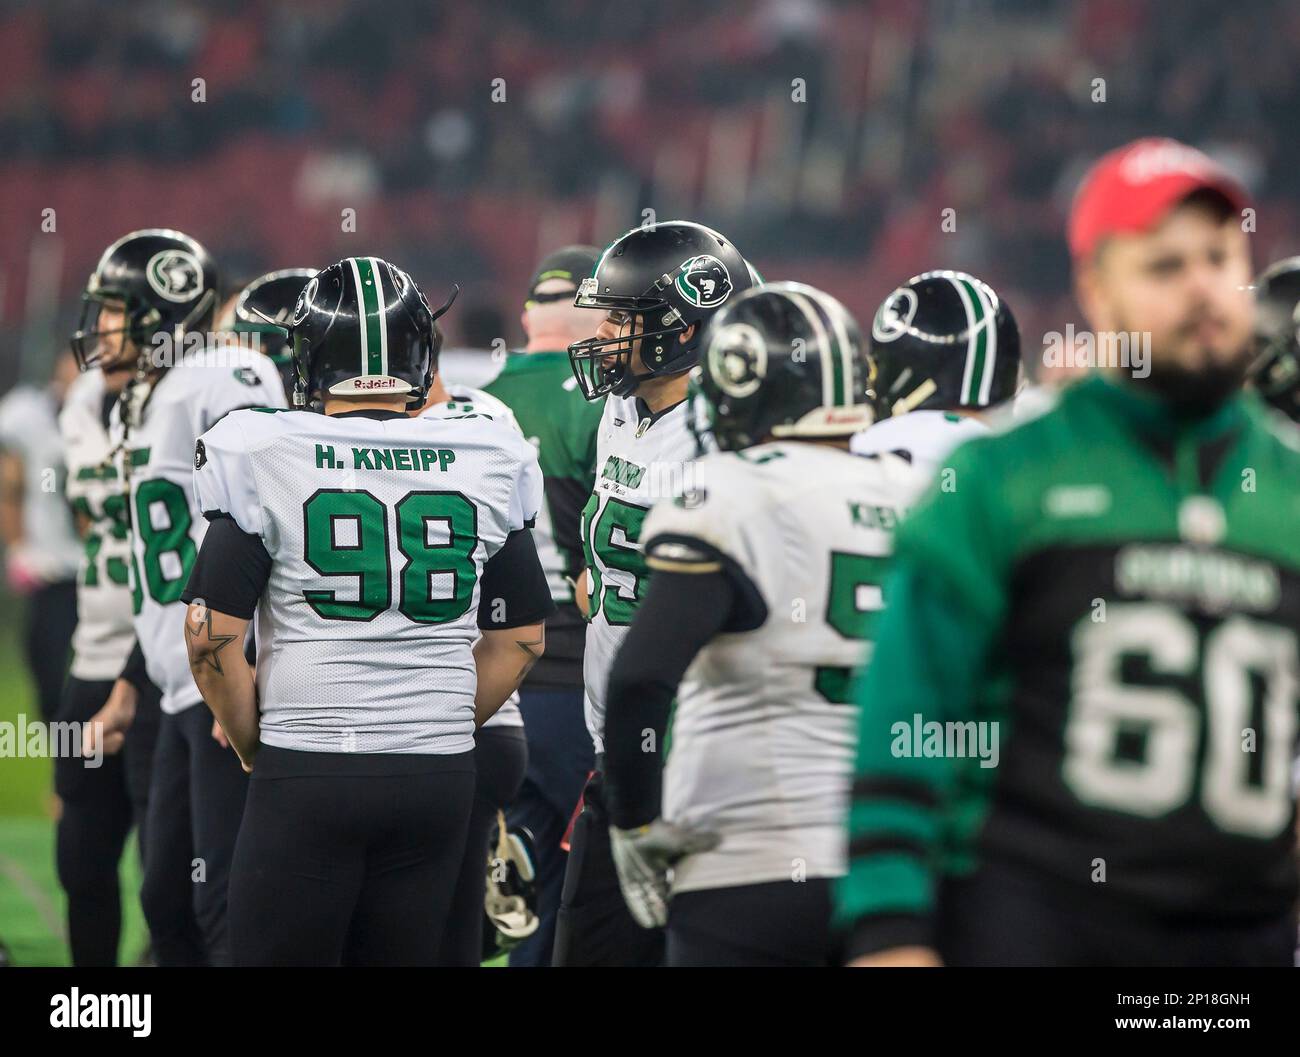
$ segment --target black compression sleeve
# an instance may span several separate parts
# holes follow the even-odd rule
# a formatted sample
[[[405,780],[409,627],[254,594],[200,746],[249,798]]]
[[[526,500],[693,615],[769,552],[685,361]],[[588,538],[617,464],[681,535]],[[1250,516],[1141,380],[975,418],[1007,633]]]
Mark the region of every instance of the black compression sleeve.
[[[648,592],[614,661],[607,692],[604,741],[607,802],[612,823],[621,828],[633,828],[650,822],[660,814],[661,752],[671,702],[683,675],[699,651],[730,622],[738,590],[727,572],[681,573],[660,570],[651,577]],[[653,751],[643,751],[647,730],[654,731]]]
[[[485,564],[480,581],[480,601],[478,611],[478,627],[483,630],[501,630],[541,622],[555,611],[545,573],[539,560],[531,531],[526,528],[511,532],[502,546]]]
[[[250,619],[269,579],[272,561],[259,536],[242,531],[233,519],[226,515],[206,515],[210,522],[182,598],[186,604],[198,600],[212,610],[243,619]]]
[[[575,578],[584,566],[581,536],[581,512],[591,492],[591,483],[563,477],[545,478],[545,496],[551,517],[553,541],[563,558],[565,574]]]
[[[141,693],[145,692],[149,684],[149,680],[143,651],[137,639],[119,677],[129,682]]]

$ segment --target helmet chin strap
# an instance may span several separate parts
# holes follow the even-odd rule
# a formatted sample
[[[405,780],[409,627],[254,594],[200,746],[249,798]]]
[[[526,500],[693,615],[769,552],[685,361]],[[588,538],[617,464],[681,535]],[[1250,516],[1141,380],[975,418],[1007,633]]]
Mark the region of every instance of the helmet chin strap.
[[[670,371],[657,371],[649,369],[644,373],[638,373],[633,362],[634,358],[640,359],[643,367],[648,367],[645,358],[645,332],[638,334],[634,332],[628,336],[628,340],[640,339],[641,343],[639,353],[632,351],[625,357],[620,359],[620,363],[625,364],[627,381],[631,383],[631,388],[620,394],[615,390],[616,395],[631,396],[644,381],[676,377],[686,373],[691,367]],[[680,330],[650,332],[656,340],[654,351],[655,355],[662,355],[674,342],[689,351],[691,339],[695,336],[696,324],[693,323]]]

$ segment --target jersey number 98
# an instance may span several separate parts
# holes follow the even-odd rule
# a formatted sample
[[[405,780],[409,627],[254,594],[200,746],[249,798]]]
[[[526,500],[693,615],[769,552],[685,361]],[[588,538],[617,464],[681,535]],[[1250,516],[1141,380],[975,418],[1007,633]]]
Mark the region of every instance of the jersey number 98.
[[[392,606],[392,539],[400,556],[398,611],[415,623],[440,624],[456,620],[470,609],[477,572],[474,554],[478,544],[476,507],[464,494],[453,491],[411,491],[389,509],[370,492],[329,489],[317,491],[304,504],[304,559],[313,570],[325,577],[350,577],[356,584],[355,599],[340,598],[338,590],[306,589],[303,598],[320,617],[333,620],[370,621]]]

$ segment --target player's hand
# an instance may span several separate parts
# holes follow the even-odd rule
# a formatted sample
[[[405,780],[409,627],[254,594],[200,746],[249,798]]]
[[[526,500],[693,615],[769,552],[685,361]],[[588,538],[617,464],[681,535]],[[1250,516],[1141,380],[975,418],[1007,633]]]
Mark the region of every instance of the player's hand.
[[[106,703],[91,719],[83,730],[83,753],[93,755],[100,751],[107,755],[113,755],[120,751],[124,743],[126,733],[134,719],[139,691],[126,679],[117,679],[114,683]]]
[[[861,956],[849,962],[848,967],[943,967],[943,962],[932,948],[920,946],[906,946],[888,949]]]
[[[228,749],[231,747],[228,739],[218,720],[214,719],[211,731],[212,738],[224,749]]]
[[[668,870],[684,856],[713,849],[720,841],[719,835],[711,832],[689,828],[658,819],[646,826],[631,830],[610,827],[612,855],[624,899],[634,919],[643,928],[663,927],[667,921],[668,888]]]
[[[6,580],[11,591],[19,595],[29,595],[42,586],[45,581],[37,562],[24,544],[14,544],[7,549],[5,564]]]

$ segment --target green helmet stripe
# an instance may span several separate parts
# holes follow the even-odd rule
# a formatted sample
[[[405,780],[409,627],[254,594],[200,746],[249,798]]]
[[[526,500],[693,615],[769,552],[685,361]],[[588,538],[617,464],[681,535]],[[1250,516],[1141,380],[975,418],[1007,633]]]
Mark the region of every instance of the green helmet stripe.
[[[790,291],[785,294],[803,313],[811,331],[821,360],[822,390],[822,406],[834,406],[836,402],[836,386],[839,385],[839,391],[843,392],[842,367],[840,357],[832,350],[829,336],[810,298],[800,292]]]
[[[984,365],[983,376],[979,391],[979,404],[983,406],[989,404],[997,357],[997,328],[995,296],[991,297],[989,291],[981,285],[978,289],[985,308],[985,321],[984,330],[987,350]]]
[[[382,311],[385,301],[383,293],[383,271],[377,258],[369,258],[375,280],[375,287],[379,324],[376,328],[379,335],[380,357],[380,368],[379,373],[386,376],[389,372],[388,339],[386,317]]]
[[[987,347],[987,328],[984,324],[986,316],[983,300],[973,285],[964,279],[954,277],[952,280],[960,295],[967,313],[969,328],[967,354],[961,393],[961,404],[973,404],[977,402],[978,388],[983,377]]]
[[[841,343],[837,334],[827,334],[831,342],[830,349],[830,356],[832,371],[832,394],[837,397],[836,404],[840,406],[846,406],[851,403],[848,393],[848,384],[844,368],[844,354],[846,350]]]
[[[361,311],[359,318],[361,346],[361,375],[380,375],[384,373],[382,349],[383,339],[383,323],[380,313],[380,297],[378,273],[371,258],[349,258],[357,288],[357,301]]]
[[[836,355],[835,359],[842,384],[842,406],[850,407],[858,403],[858,394],[851,388],[854,378],[851,345],[842,314],[834,310],[832,306],[825,304],[826,298],[819,298],[830,322],[832,331],[835,337]]]

